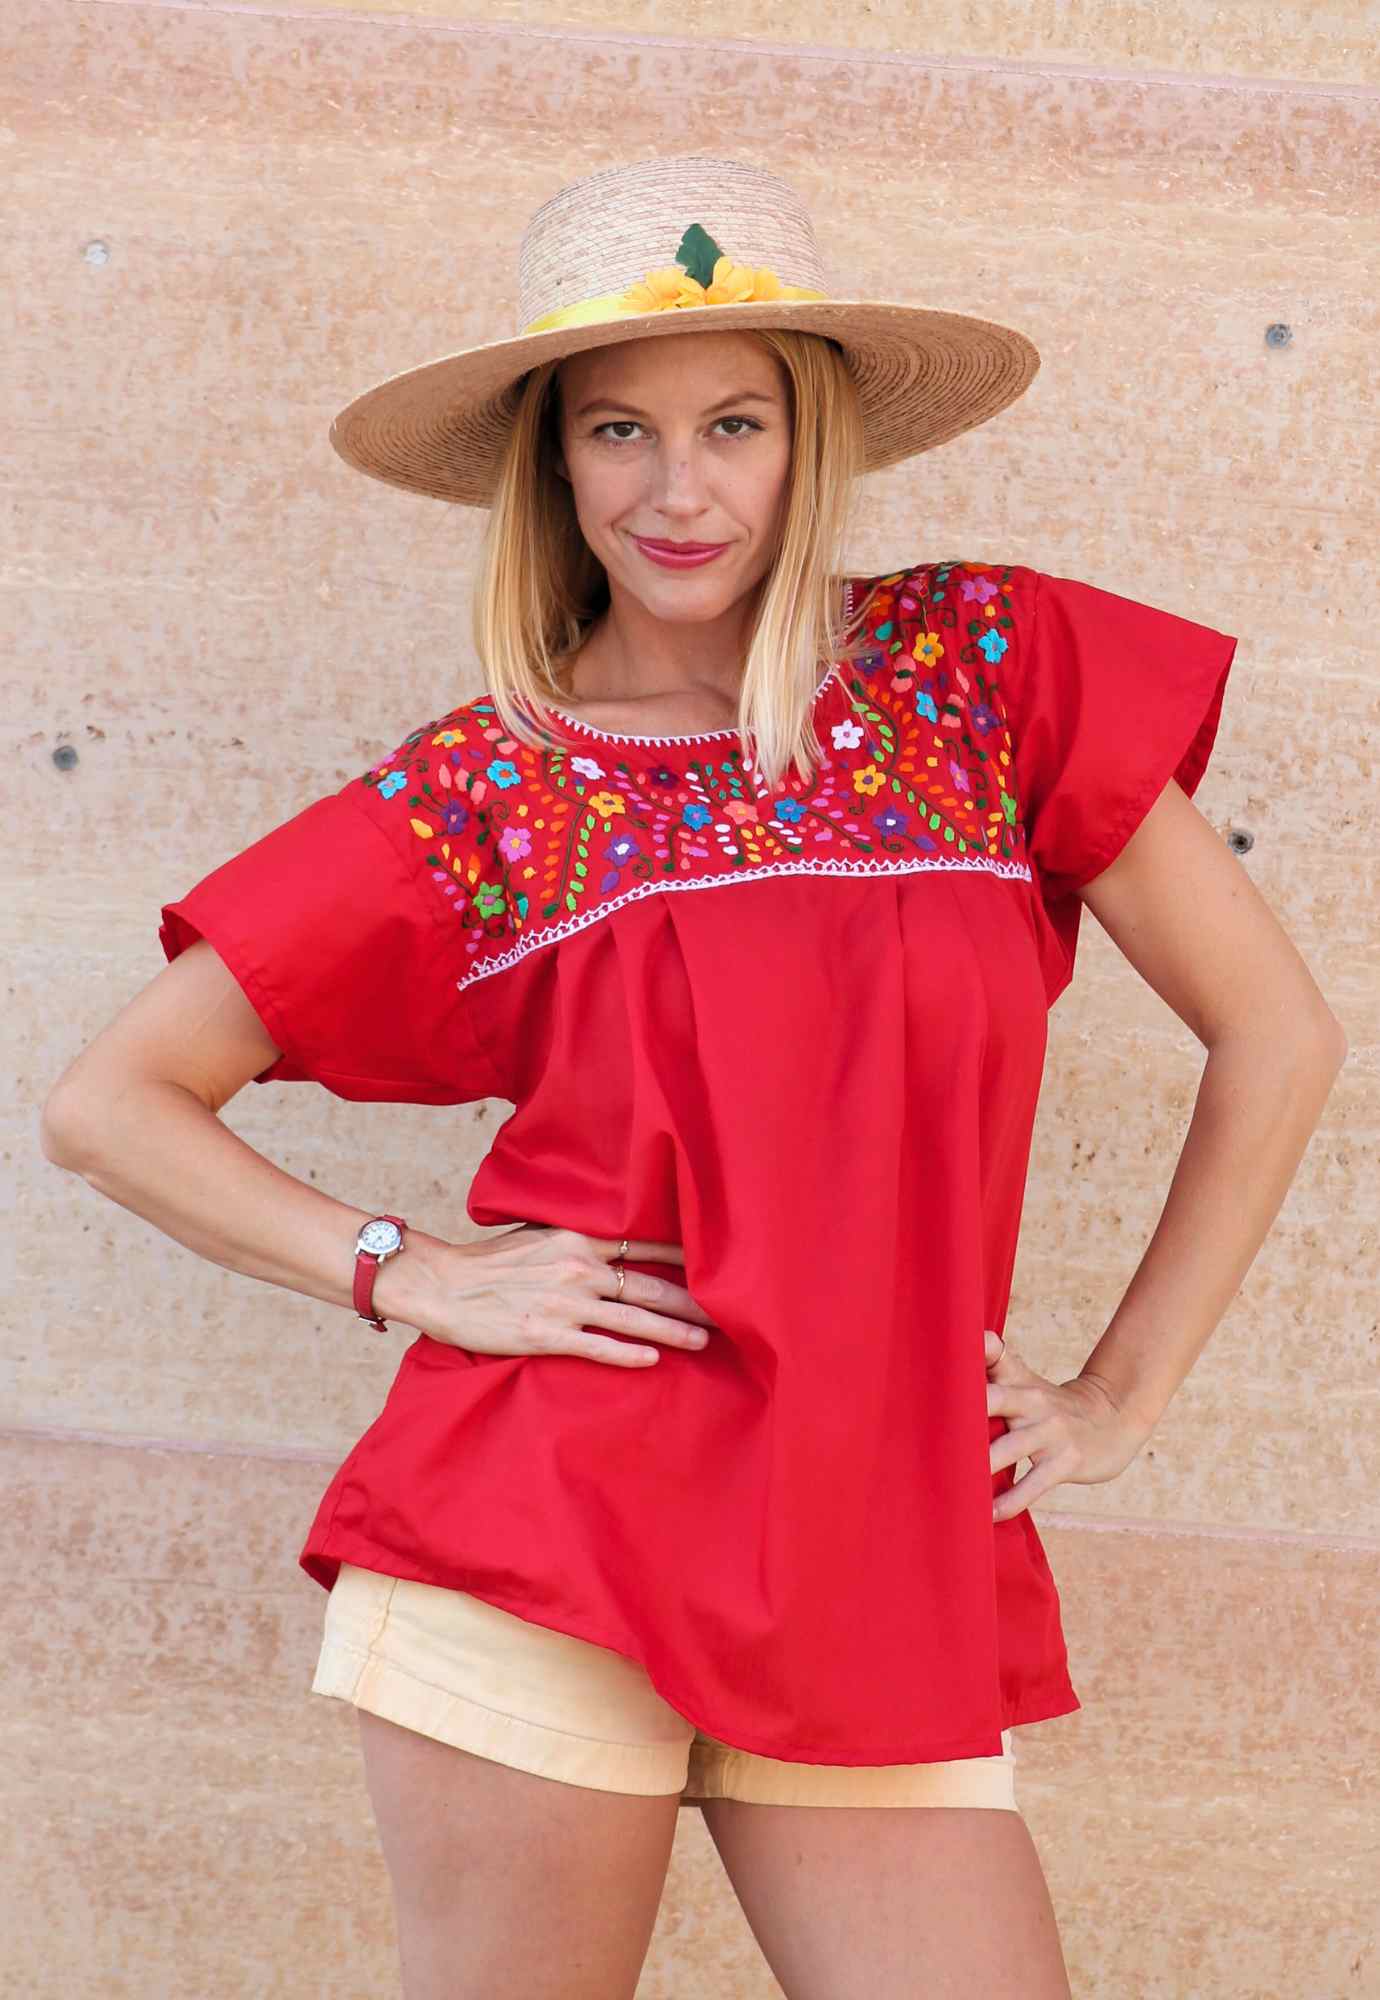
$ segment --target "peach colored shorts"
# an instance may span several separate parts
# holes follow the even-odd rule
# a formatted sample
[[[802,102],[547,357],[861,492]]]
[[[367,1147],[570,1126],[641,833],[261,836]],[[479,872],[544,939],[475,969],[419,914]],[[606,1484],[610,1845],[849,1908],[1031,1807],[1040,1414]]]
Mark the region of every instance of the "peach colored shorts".
[[[1012,1731],[1003,1730],[1001,1755],[934,1763],[853,1767],[788,1762],[736,1749],[698,1730],[659,1696],[641,1665],[624,1655],[515,1615],[473,1595],[343,1564],[328,1599],[323,1640],[312,1688],[447,1743],[533,1774],[600,1790],[653,1795],[680,1793],[682,1806],[720,1797],[759,1803],[856,1806],[953,1805],[1019,1809],[1014,1796]]]

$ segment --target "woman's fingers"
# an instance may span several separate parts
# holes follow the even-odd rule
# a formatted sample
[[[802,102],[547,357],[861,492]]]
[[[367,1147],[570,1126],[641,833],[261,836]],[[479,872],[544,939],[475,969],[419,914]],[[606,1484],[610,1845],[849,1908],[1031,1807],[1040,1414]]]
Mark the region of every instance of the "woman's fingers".
[[[598,1322],[644,1337],[678,1339],[682,1345],[703,1346],[704,1339],[692,1337],[704,1329],[715,1329],[711,1314],[684,1287],[673,1280],[625,1268],[620,1292],[617,1271],[611,1262],[598,1271],[601,1307],[606,1302],[618,1316],[610,1317],[601,1309]],[[670,1261],[648,1255],[643,1262]],[[646,1249],[664,1249],[677,1246],[647,1245]],[[601,1239],[590,1239],[596,1249],[601,1248]],[[627,1257],[634,1257],[631,1246]]]
[[[613,1296],[598,1297],[593,1303],[582,1308],[588,1323],[600,1325],[641,1339],[653,1339],[688,1348],[702,1348],[708,1341],[708,1329],[713,1324],[705,1314],[702,1322],[682,1319],[672,1314],[644,1307],[631,1300],[626,1288],[622,1301]],[[687,1295],[681,1294],[685,1307],[692,1311],[700,1310]],[[635,1274],[629,1273],[630,1286]]]
[[[684,1246],[677,1244],[651,1242],[645,1239],[629,1239],[627,1250],[622,1250],[622,1240],[590,1236],[585,1239],[602,1257],[612,1260],[622,1255],[626,1262],[684,1263]]]

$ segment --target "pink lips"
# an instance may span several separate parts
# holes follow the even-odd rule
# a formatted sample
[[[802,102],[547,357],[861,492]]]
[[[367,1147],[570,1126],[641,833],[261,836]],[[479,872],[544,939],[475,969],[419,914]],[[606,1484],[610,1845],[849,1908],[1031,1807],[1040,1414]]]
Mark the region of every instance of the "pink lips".
[[[729,545],[671,544],[648,540],[634,536],[633,540],[641,552],[651,560],[663,566],[673,568],[686,568],[698,566],[713,559]]]

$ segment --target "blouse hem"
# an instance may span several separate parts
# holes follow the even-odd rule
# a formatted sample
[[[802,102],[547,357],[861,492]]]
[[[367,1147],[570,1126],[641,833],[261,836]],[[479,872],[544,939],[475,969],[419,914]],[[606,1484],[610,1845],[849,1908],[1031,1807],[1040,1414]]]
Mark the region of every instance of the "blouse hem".
[[[617,1653],[641,1666],[657,1693],[695,1728],[738,1750],[782,1761],[847,1767],[936,1762],[1000,1754],[1000,1730],[1076,1712],[1082,1705],[1066,1673],[1026,1693],[1019,1701],[1003,1705],[1000,1720],[991,1731],[897,1746],[870,1747],[844,1755],[823,1752],[815,1745],[767,1744],[762,1738],[725,1733],[725,1727],[698,1711],[698,1697],[682,1695],[671,1681],[652,1666],[630,1633],[614,1638],[575,1619],[552,1620],[541,1616],[509,1594],[448,1582],[440,1587],[459,1589],[516,1617]],[[330,1552],[320,1547],[302,1549],[298,1564],[313,1581],[330,1591],[342,1562],[436,1587],[438,1580],[397,1554],[354,1535],[347,1546]]]

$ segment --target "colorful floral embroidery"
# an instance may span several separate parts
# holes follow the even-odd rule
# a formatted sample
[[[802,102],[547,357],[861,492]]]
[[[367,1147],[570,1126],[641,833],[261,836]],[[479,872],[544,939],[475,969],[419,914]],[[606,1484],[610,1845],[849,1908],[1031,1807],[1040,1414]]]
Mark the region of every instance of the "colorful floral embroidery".
[[[816,696],[815,720],[824,757],[809,783],[791,769],[771,788],[743,758],[736,729],[677,739],[619,736],[574,722],[535,751],[505,734],[486,695],[409,734],[394,756],[354,781],[408,820],[431,882],[453,908],[471,963],[459,985],[505,968],[539,945],[581,928],[635,897],[671,889],[705,888],[777,873],[893,873],[952,866],[1030,880],[998,669],[1014,631],[1010,567],[957,562],[925,565],[869,580],[864,646],[850,662],[835,663]]]

